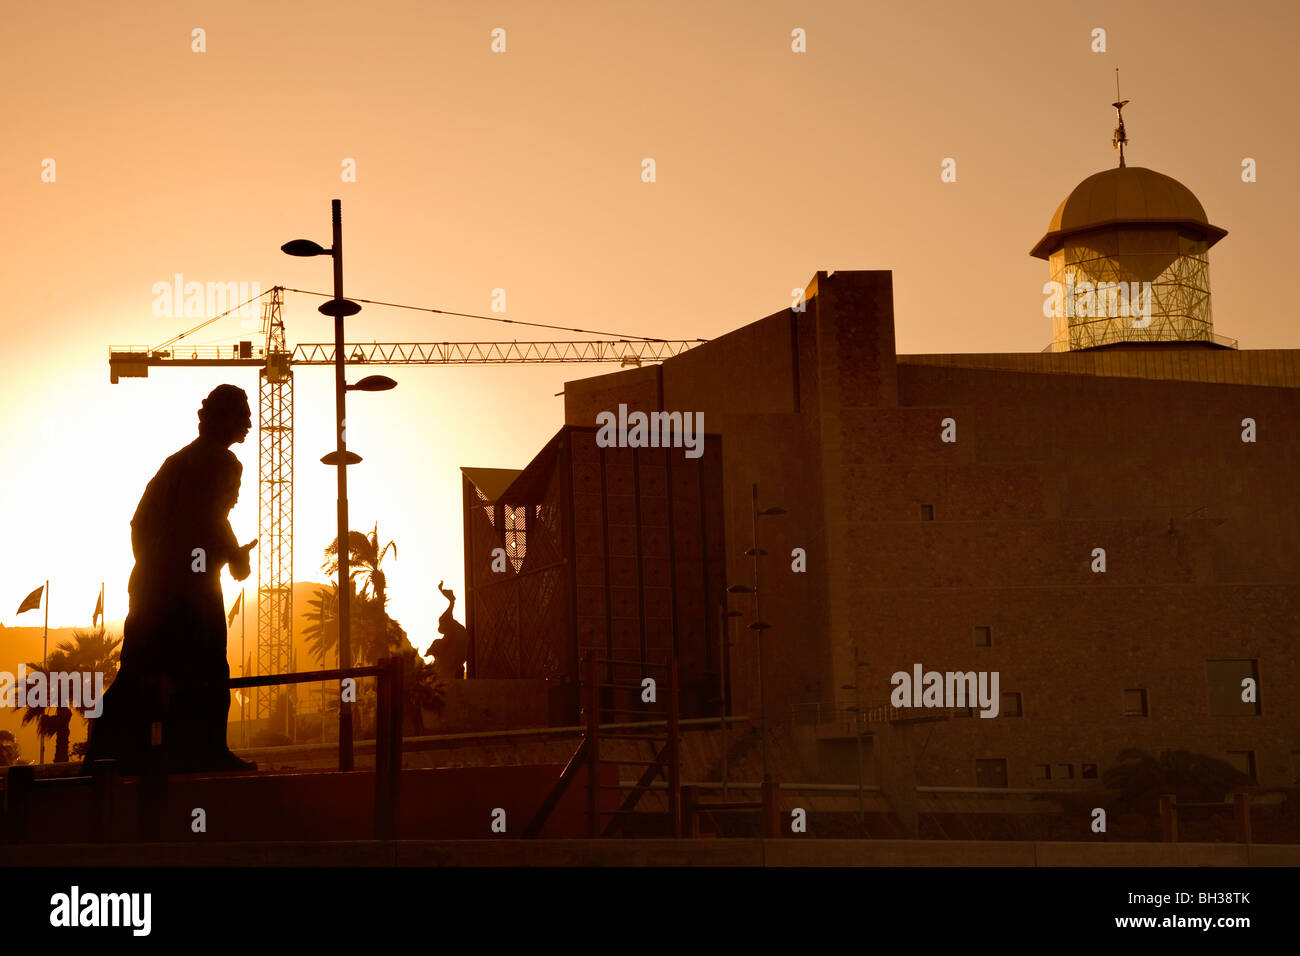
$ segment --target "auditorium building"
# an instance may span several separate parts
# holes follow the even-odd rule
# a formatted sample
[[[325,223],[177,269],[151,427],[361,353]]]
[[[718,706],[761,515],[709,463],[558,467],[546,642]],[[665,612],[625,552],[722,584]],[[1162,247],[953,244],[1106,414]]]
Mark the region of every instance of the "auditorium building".
[[[801,302],[657,364],[566,383],[564,427],[524,470],[464,469],[470,677],[541,678],[571,688],[555,717],[576,723],[581,656],[593,649],[622,659],[678,661],[683,715],[742,714],[794,739],[822,779],[851,783],[860,745],[869,782],[893,792],[918,787],[1092,789],[1123,752],[1186,750],[1226,760],[1264,787],[1294,786],[1300,771],[1300,504],[1294,487],[1300,458],[1300,350],[1248,350],[1213,332],[1207,251],[1224,236],[1185,185],[1151,170],[1122,165],[1087,178],[1062,202],[1031,254],[1046,260],[1055,295],[1051,343],[1040,353],[898,355],[891,272],[817,272]],[[702,413],[706,442],[698,459],[677,448],[601,447],[595,440],[598,415],[634,410]],[[926,671],[998,676],[995,718],[972,706],[892,707],[893,674]]]

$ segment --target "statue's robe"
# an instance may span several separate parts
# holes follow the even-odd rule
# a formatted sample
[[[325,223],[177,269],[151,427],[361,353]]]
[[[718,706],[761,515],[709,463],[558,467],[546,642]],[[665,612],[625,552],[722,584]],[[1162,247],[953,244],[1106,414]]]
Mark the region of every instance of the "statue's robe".
[[[196,769],[227,751],[226,730],[230,701],[224,604],[220,581],[221,568],[237,556],[238,545],[227,517],[238,498],[242,467],[235,455],[224,445],[202,436],[167,459],[147,486],[131,522],[134,566],[129,582],[130,609],[125,622],[119,674],[105,695],[102,715],[95,721],[87,760],[116,758],[128,772],[141,764],[151,745],[153,725],[160,722],[164,752],[171,770]]]

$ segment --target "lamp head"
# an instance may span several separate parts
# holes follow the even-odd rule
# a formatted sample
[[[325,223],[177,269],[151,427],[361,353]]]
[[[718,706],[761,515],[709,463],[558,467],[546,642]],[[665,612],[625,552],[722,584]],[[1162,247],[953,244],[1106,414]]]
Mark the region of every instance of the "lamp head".
[[[381,375],[371,375],[363,378],[357,382],[346,386],[347,390],[370,391],[381,391],[390,390],[396,387],[397,382],[391,378]]]
[[[286,243],[281,246],[281,250],[289,255],[297,257],[307,257],[331,254],[330,252],[312,240],[298,239]]]

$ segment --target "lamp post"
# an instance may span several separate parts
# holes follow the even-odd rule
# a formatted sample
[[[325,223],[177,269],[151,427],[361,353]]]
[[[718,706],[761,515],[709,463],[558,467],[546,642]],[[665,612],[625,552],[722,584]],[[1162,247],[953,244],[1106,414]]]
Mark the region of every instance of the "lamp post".
[[[862,745],[862,734],[861,723],[863,719],[860,691],[861,676],[859,669],[868,666],[865,662],[858,662],[858,649],[854,647],[854,680],[853,684],[842,685],[841,689],[854,691],[854,706],[847,709],[854,714],[854,722],[858,777],[858,804],[861,833],[865,836],[864,772]]]
[[[771,784],[767,740],[767,714],[763,668],[764,647],[763,632],[771,628],[771,624],[761,619],[759,558],[768,553],[759,546],[757,517],[786,514],[785,509],[776,506],[760,509],[758,505],[758,485],[752,484],[752,521],[751,525],[753,545],[744,553],[753,558],[754,586],[734,585],[727,589],[729,593],[752,594],[754,598],[754,620],[748,627],[758,633],[758,675],[760,694],[760,727],[763,780],[765,786]]]
[[[730,627],[729,622],[733,618],[742,616],[741,612],[727,609],[724,604],[721,609],[719,668],[721,676],[720,687],[720,706],[722,741],[722,791],[724,799],[728,796],[728,739],[727,716],[727,666],[729,658],[725,650],[733,645],[729,635]]]
[[[361,457],[347,450],[345,438],[346,392],[350,390],[376,391],[394,388],[397,382],[384,376],[368,376],[350,387],[345,380],[345,352],[344,319],[361,311],[360,305],[343,297],[341,201],[336,199],[332,203],[332,246],[327,250],[312,240],[298,239],[285,244],[280,248],[287,254],[298,257],[329,255],[333,261],[334,298],[318,306],[318,311],[334,319],[335,355],[336,450],[320,458],[323,463],[336,466],[337,475],[337,548],[339,583],[339,668],[351,668],[350,621],[350,567],[347,483],[347,466],[361,462]],[[340,686],[339,762],[341,772],[353,770],[353,734],[351,702],[345,699]]]

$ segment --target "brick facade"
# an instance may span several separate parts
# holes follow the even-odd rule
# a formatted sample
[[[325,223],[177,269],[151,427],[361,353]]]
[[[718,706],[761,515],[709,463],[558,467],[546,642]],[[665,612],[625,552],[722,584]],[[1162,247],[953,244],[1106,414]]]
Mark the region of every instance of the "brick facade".
[[[722,435],[728,583],[751,583],[751,485],[758,483],[760,506],[781,505],[788,514],[761,518],[763,618],[771,623],[763,665],[770,717],[783,719],[804,702],[853,703],[854,653],[864,662],[862,700],[886,702],[892,673],[922,662],[927,670],[997,670],[1002,692],[1021,694],[1022,717],[954,718],[899,730],[901,751],[883,739],[894,730],[876,728],[886,760],[914,759],[916,784],[974,787],[977,759],[1006,759],[1008,787],[1101,785],[1081,776],[1086,763],[1104,771],[1122,749],[1191,750],[1220,757],[1252,751],[1258,781],[1268,787],[1293,783],[1299,746],[1300,512],[1292,487],[1300,454],[1300,350],[1241,352],[1197,344],[1119,347],[1098,352],[1012,355],[897,356],[889,272],[839,272],[814,276],[803,313],[784,310],[656,366],[567,383],[566,422],[586,426],[618,404],[704,413],[706,431]],[[1207,660],[1256,660],[1259,680],[1259,714],[1212,716]],[[739,617],[732,660],[733,710],[756,714],[758,690],[751,598],[731,596]],[[1124,691],[1145,690],[1147,716],[1125,716]],[[790,570],[794,547],[807,551],[807,572]],[[1257,422],[1258,441],[1242,442],[1242,419]],[[945,418],[956,420],[956,443],[939,440]],[[1105,549],[1106,573],[1091,571],[1094,548]],[[990,627],[990,646],[976,647],[974,628]],[[1050,784],[1035,767],[1054,767]]]

